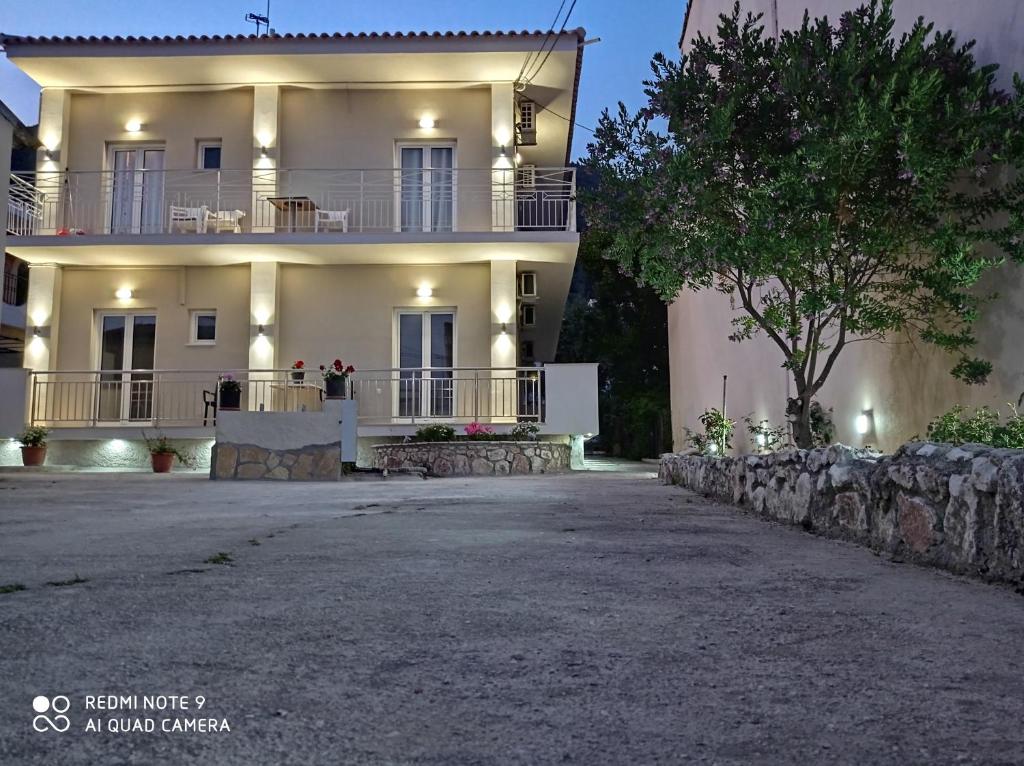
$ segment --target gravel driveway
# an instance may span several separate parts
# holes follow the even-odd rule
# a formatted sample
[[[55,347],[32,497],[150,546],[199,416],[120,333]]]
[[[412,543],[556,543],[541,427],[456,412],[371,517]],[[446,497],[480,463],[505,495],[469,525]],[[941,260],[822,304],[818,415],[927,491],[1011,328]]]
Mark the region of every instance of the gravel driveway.
[[[0,596],[0,764],[575,763],[1019,763],[1024,761],[1024,598],[1011,591],[881,559],[866,550],[767,523],[659,483],[648,474],[607,472],[542,477],[328,484],[213,483],[192,475],[0,475],[0,586],[24,585]],[[68,731],[53,729],[55,695],[69,698]],[[32,699],[50,697],[52,707],[38,721]],[[188,710],[142,708],[147,703],[189,705]],[[122,697],[116,710],[100,709],[106,695]]]

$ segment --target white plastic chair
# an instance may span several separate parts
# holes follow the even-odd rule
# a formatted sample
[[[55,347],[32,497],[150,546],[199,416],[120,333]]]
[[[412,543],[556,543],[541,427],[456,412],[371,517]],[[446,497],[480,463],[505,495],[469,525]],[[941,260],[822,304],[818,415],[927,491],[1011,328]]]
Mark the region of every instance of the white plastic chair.
[[[169,230],[173,233],[176,227],[182,232],[191,229],[200,234],[206,233],[209,219],[209,211],[207,206],[193,207],[187,207],[170,205],[170,213]]]
[[[348,210],[342,210],[338,211],[330,210],[323,210],[318,208],[315,212],[315,219],[314,232],[328,231],[332,228],[336,228],[340,226],[341,231],[347,233],[348,229]]]

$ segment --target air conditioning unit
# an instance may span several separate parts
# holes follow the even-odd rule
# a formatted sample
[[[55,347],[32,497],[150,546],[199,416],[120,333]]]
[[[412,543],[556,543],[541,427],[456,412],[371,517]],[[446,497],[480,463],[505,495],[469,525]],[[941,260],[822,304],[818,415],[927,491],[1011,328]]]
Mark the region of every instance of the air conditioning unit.
[[[537,285],[537,276],[536,272],[521,272],[518,276],[519,283],[518,290],[519,297],[524,298],[535,298],[538,296]]]
[[[518,118],[516,124],[516,133],[517,145],[522,146],[532,146],[537,144],[537,125],[536,120],[537,110],[535,102],[523,99],[518,102]]]

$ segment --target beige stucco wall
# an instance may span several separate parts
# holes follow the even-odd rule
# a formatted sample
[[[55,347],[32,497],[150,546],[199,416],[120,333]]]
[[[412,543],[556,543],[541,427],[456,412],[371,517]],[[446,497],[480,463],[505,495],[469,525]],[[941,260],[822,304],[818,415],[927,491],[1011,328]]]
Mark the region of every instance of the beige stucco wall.
[[[976,329],[980,342],[976,352],[993,363],[996,371],[986,386],[966,386],[955,381],[948,372],[956,360],[920,343],[893,337],[891,344],[855,343],[847,348],[817,399],[833,410],[838,440],[853,445],[870,444],[890,451],[914,435],[924,435],[929,420],[958,402],[971,407],[985,404],[1005,410],[1006,402],[1017,402],[1024,387],[1024,269],[1008,265],[979,286],[982,292],[998,291],[1000,298],[987,307]],[[683,428],[699,429],[697,418],[705,408],[722,406],[722,375],[728,375],[728,410],[736,420],[747,414],[783,424],[788,381],[779,349],[763,336],[738,345],[727,340],[733,314],[728,299],[715,292],[684,293],[668,309],[674,446],[684,446]],[[897,29],[906,29],[922,13],[943,29],[953,29],[961,39],[978,39],[975,55],[981,63],[1000,62],[1000,84],[1009,85],[1012,71],[1024,71],[1024,7],[1015,0],[987,0],[984,13],[978,13],[978,5],[957,0],[895,0]],[[778,2],[780,29],[799,24],[805,4],[813,14],[833,17],[853,4],[839,0],[820,0],[811,4]],[[721,0],[694,0],[684,50],[695,33],[714,34],[718,14],[732,5]],[[865,409],[873,411],[874,431],[862,437],[856,433],[855,420]],[[743,8],[764,13],[766,29],[772,31],[770,0],[747,0]],[[743,427],[734,445],[749,448]]]
[[[457,227],[463,230],[484,230],[490,226],[490,173],[483,169],[491,168],[491,89],[486,87],[442,90],[331,90],[283,89],[281,99],[281,147],[280,168],[319,168],[384,169],[397,167],[396,142],[455,142],[455,164],[458,172]],[[366,179],[371,197],[374,185],[385,185],[384,202],[390,203],[391,173],[368,173]],[[436,127],[429,130],[418,128],[418,121],[425,114],[436,119]],[[333,183],[345,185],[338,193],[344,193],[356,179],[347,174]],[[314,182],[313,177],[295,174],[307,186]],[[367,211],[368,226],[373,218]]]
[[[249,325],[249,266],[241,266],[134,269],[64,269],[61,293],[61,321],[59,331],[57,370],[95,370],[98,366],[98,337],[96,315],[102,311],[155,312],[157,319],[155,367],[162,369],[209,370],[246,368],[248,363]],[[190,309],[217,309],[217,343],[213,346],[189,345]],[[130,287],[135,294],[131,301],[119,301],[114,293],[120,287]]]
[[[280,276],[281,299],[278,356],[279,364],[287,367],[300,358],[311,368],[339,357],[361,369],[386,369],[395,366],[393,342],[394,313],[396,308],[454,307],[456,311],[456,366],[489,366],[490,311],[489,264],[404,266],[282,266]],[[434,294],[430,299],[416,298],[416,287],[424,282],[433,286]]]

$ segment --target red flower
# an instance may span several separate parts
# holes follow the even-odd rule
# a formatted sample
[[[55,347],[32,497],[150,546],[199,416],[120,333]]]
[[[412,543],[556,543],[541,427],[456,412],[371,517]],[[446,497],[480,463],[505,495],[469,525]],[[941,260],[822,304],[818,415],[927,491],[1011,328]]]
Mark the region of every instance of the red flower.
[[[344,368],[342,361],[340,359],[336,359],[333,363],[333,367],[337,372],[342,372]]]
[[[319,368],[321,371],[325,371],[325,366],[321,364],[319,367]]]
[[[300,370],[304,368],[304,363],[302,360],[298,360],[293,363],[293,369],[300,369]]]
[[[354,372],[355,370],[354,366],[350,365],[348,365],[345,370],[345,373],[350,374]]]

